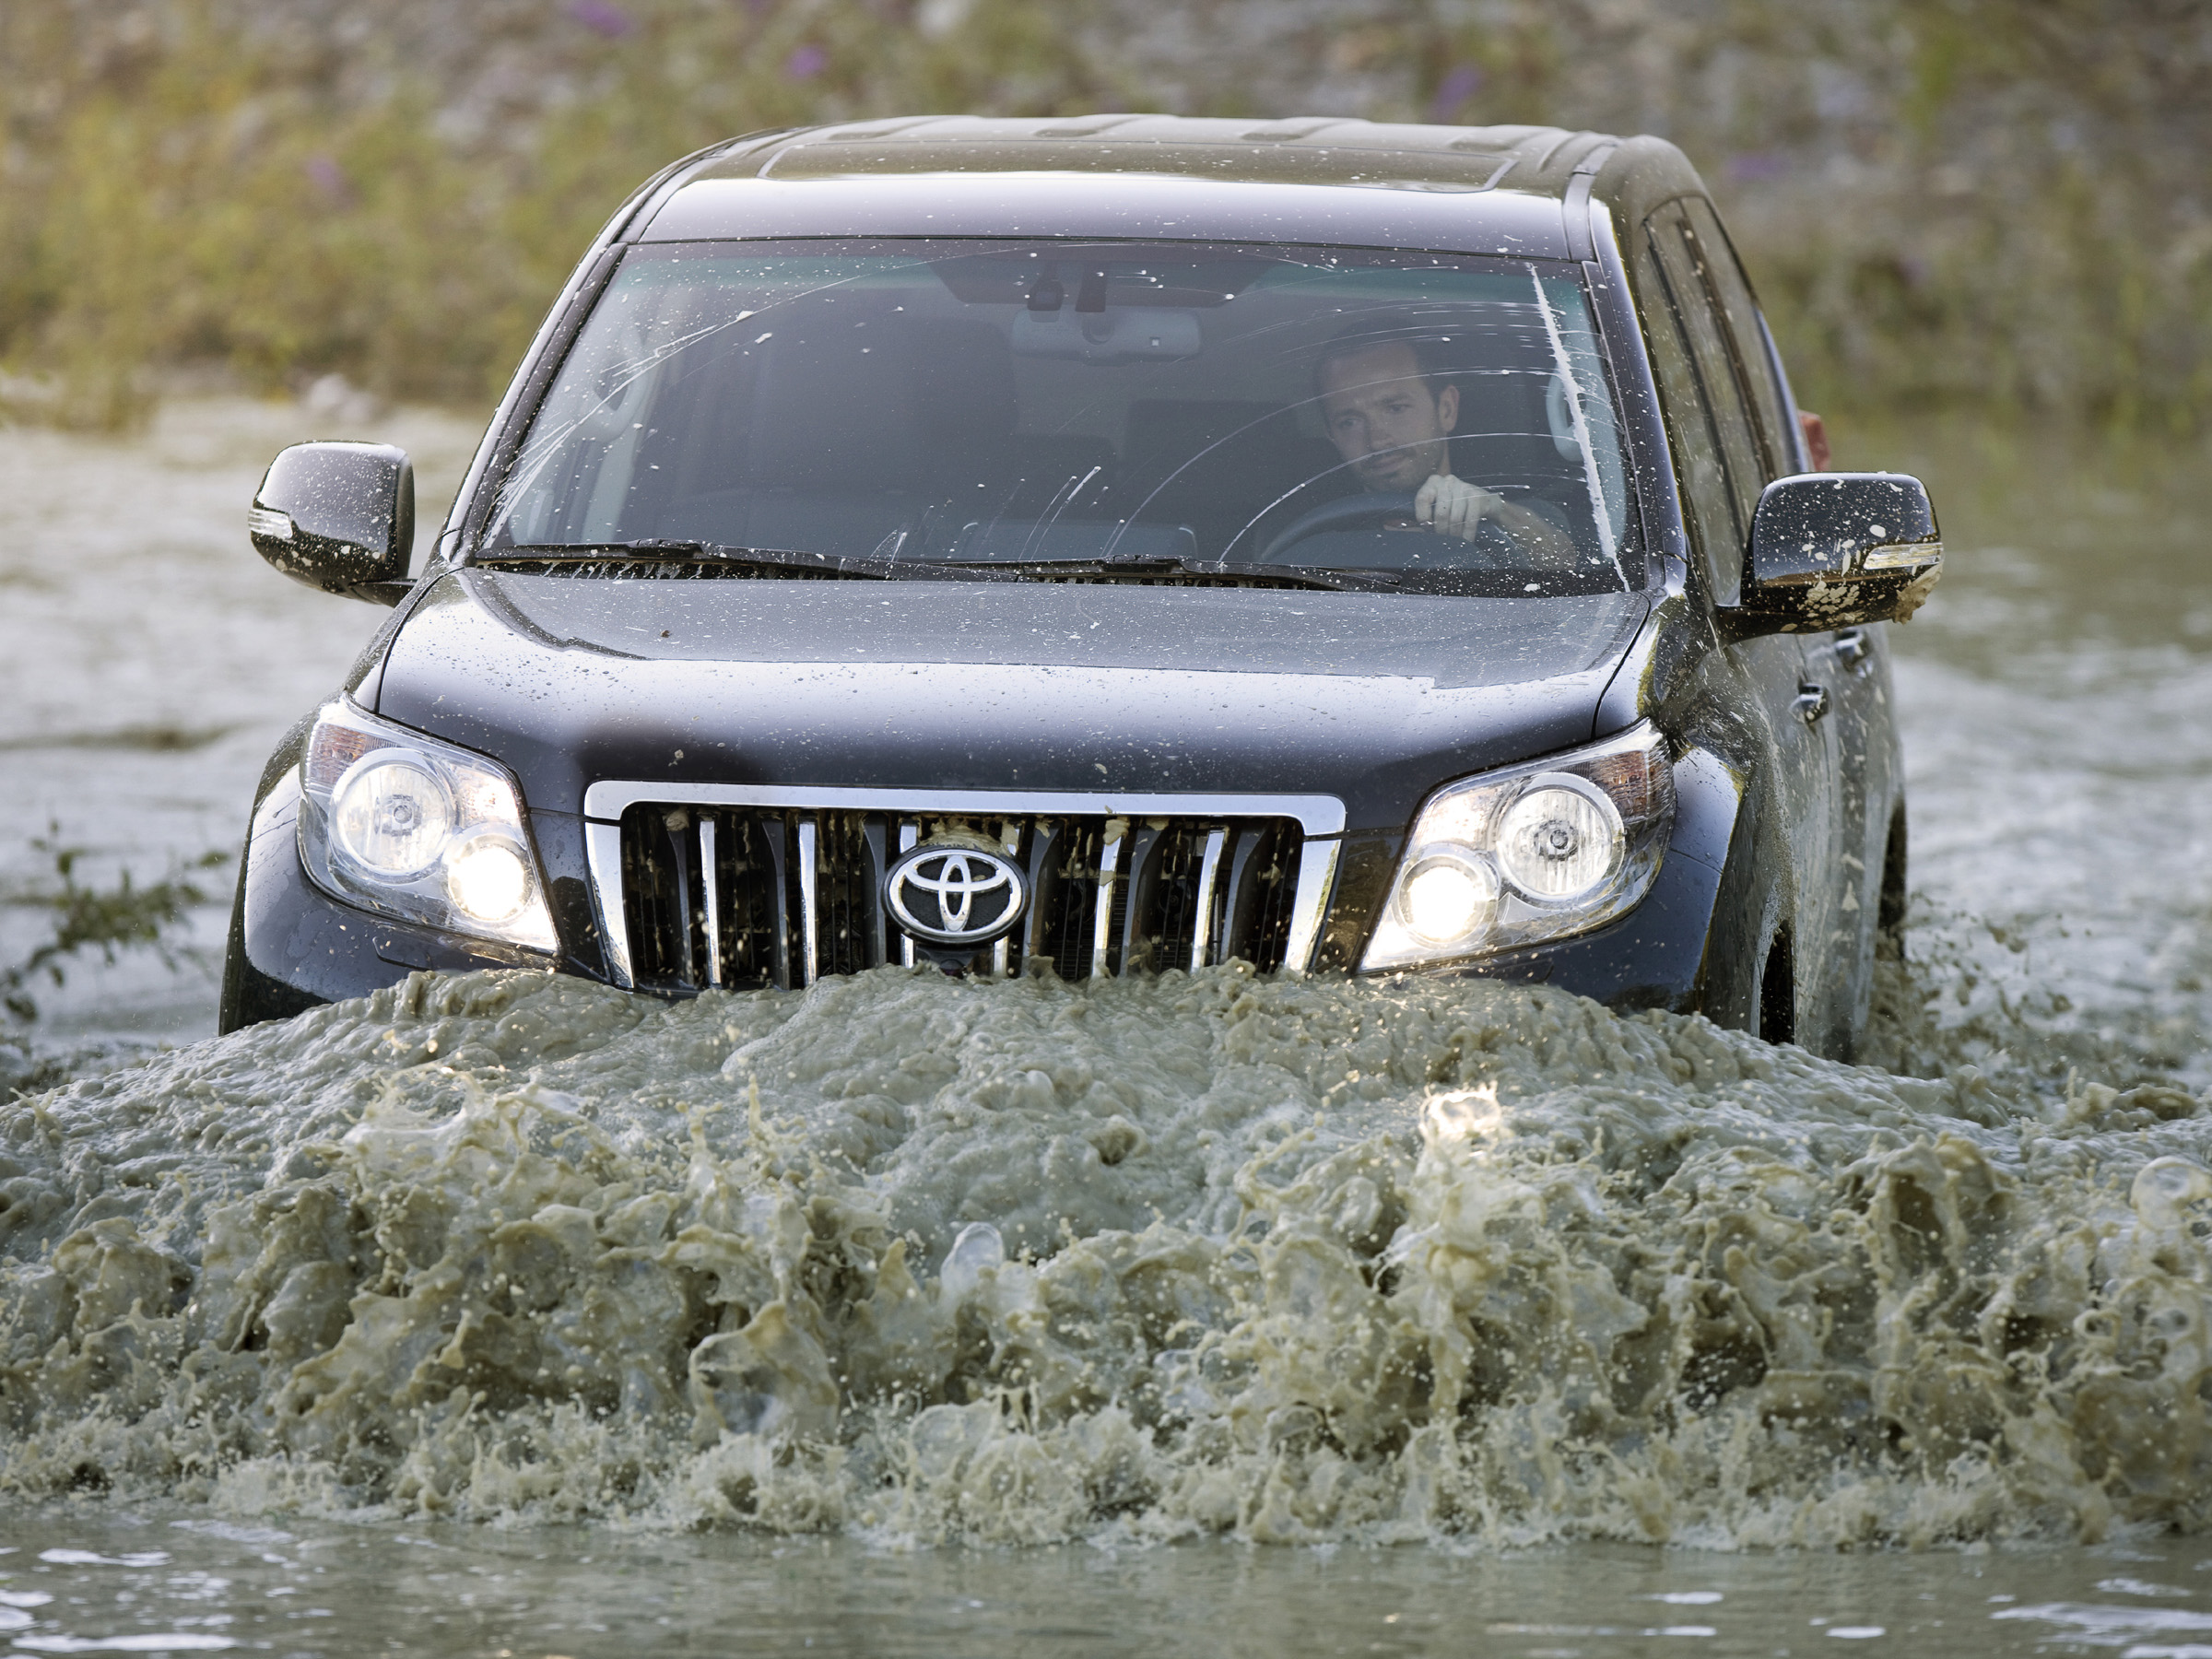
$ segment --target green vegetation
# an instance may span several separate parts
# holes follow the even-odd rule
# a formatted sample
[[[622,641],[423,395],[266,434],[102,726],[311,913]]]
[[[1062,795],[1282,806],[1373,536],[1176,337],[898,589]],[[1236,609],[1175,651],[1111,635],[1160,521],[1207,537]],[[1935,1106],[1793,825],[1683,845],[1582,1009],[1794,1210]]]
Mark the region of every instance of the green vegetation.
[[[138,887],[125,869],[114,887],[102,889],[79,883],[75,871],[86,850],[58,843],[58,827],[31,843],[35,851],[51,861],[56,884],[5,895],[6,904],[46,912],[52,916],[52,934],[20,961],[0,970],[0,1006],[18,1022],[36,1022],[40,1010],[29,988],[42,979],[58,987],[66,982],[66,963],[84,950],[97,950],[109,964],[124,949],[153,949],[173,971],[183,957],[171,939],[192,908],[206,903],[210,897],[183,872],[215,867],[229,862],[229,853],[210,851],[152,886]]]
[[[771,126],[904,112],[1059,113],[1128,107],[1230,114],[1339,112],[1391,119],[1551,123],[1673,135],[1705,170],[1745,247],[1809,405],[2071,417],[2124,429],[2200,431],[2212,406],[2212,217],[2201,161],[2212,149],[2212,69],[2191,9],[2160,0],[1841,0],[1810,8],[1769,0],[1627,8],[1598,0],[1363,0],[1322,22],[1265,0],[1117,0],[1059,9],[1012,0],[569,0],[519,15],[403,0],[312,27],[275,0],[95,1],[0,8],[0,395],[66,423],[114,428],[138,417],[161,371],[216,362],[253,388],[276,390],[334,370],[386,395],[477,405],[494,394],[582,245],[632,185],[661,164],[722,136]]]

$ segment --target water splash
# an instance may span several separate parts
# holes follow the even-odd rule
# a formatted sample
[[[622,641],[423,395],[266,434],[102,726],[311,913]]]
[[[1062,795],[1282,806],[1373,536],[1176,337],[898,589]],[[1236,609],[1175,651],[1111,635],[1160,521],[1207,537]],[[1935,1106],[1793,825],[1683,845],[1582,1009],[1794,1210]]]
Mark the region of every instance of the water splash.
[[[855,1532],[890,1539],[1242,1536],[1258,1540],[1625,1538],[1732,1547],[2098,1536],[2123,1524],[2201,1527],[2208,1517],[2212,1116],[2171,1084],[1963,1065],[1932,1078],[1830,1064],[1675,1016],[1618,1017],[1562,994],[1481,981],[1288,982],[1226,969],[1142,982],[980,984],[888,970],[794,994],[713,994],[675,1006],[547,975],[434,976],[37,1097],[0,1121],[0,1483],[18,1493],[170,1491],[223,1507]]]

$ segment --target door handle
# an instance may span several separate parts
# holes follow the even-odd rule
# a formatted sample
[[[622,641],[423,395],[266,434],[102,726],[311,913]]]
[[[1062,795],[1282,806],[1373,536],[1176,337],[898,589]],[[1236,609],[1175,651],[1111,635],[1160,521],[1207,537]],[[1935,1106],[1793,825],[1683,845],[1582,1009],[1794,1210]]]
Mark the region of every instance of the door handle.
[[[1848,669],[1856,670],[1865,663],[1871,652],[1871,640],[1865,629],[1853,628],[1841,630],[1835,636],[1832,649],[1839,661]]]
[[[1825,687],[1802,682],[1793,704],[1794,711],[1809,725],[1818,722],[1827,714],[1830,705],[1830,696]]]

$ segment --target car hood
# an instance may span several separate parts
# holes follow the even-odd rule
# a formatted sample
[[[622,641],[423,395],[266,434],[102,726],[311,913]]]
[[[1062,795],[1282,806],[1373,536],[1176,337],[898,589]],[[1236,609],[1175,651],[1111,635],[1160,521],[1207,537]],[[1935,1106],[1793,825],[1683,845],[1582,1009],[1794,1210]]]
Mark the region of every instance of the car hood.
[[[1112,584],[763,580],[619,580],[514,574],[471,569],[441,578],[396,631],[374,688],[378,713],[496,757],[515,770],[534,810],[580,811],[584,787],[600,780],[1084,791],[1332,794],[1345,800],[1351,829],[1402,827],[1420,797],[1442,780],[1588,741],[1599,698],[1649,606],[1642,594],[1497,599]]]

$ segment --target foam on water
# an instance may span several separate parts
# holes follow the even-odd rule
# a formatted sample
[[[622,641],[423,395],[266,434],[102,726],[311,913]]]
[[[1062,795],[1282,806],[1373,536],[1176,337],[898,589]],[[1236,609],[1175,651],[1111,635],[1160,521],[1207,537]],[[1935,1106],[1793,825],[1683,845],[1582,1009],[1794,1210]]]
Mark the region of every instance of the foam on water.
[[[227,1508],[849,1531],[886,1539],[1121,1537],[1661,1539],[1722,1547],[2098,1536],[2136,1523],[2199,1529],[2212,1514],[2206,1382],[2212,1371],[2212,1118],[2190,1093],[2128,1077],[2045,1085],[2030,1066],[1954,1065],[1938,1079],[1835,1065],[1670,1015],[1622,1018],[1560,993],[1480,981],[1262,981],[1234,968],[1142,983],[970,982],[901,971],[671,1006],[545,975],[432,977],[39,1096],[0,1117],[0,1482],[19,1493],[163,1492]]]

